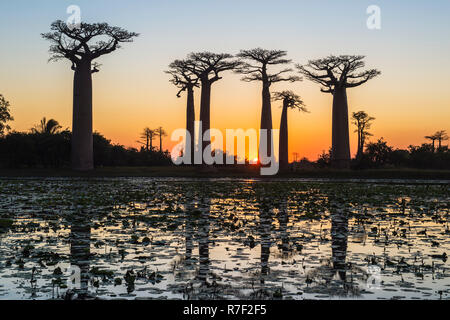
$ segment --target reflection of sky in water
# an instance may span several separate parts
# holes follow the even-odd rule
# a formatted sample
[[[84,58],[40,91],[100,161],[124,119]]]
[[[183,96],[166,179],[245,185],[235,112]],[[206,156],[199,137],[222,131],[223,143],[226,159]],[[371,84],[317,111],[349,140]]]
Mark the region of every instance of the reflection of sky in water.
[[[446,257],[450,249],[448,219],[450,194],[447,185],[368,184],[319,182],[259,182],[223,180],[219,182],[139,179],[99,179],[90,181],[63,179],[59,180],[13,180],[0,182],[0,191],[3,196],[0,200],[0,299],[45,299],[69,297],[188,299],[328,299],[333,298],[388,299],[395,298],[418,299],[448,299],[450,292],[449,263]],[[68,269],[72,264],[81,268],[81,285],[74,290],[67,287]],[[369,276],[379,287],[367,287]]]

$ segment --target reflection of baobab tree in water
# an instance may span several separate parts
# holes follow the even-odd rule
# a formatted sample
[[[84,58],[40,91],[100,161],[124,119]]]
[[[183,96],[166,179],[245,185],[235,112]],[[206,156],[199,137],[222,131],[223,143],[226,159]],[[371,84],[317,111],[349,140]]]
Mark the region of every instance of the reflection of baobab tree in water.
[[[314,269],[307,274],[307,280],[312,281],[312,286],[305,290],[314,293],[322,293],[334,296],[360,296],[361,294],[356,279],[365,277],[365,272],[358,268],[354,267],[346,262],[348,246],[349,220],[346,212],[338,210],[331,214],[331,247],[332,251],[331,258],[319,267]]]
[[[273,212],[271,208],[266,201],[262,200],[260,203],[259,228],[259,232],[261,245],[261,276],[265,276],[269,274],[270,270],[269,265],[270,249],[272,245],[271,232],[273,217]]]
[[[209,245],[210,237],[210,213],[211,199],[204,199],[205,206],[201,211],[201,215],[197,225],[199,225],[198,230],[199,264],[199,270],[197,278],[201,281],[202,285],[209,285],[208,281],[208,277],[210,272],[210,261],[209,256],[210,250]]]
[[[66,299],[88,299],[93,297],[89,293],[89,286],[90,276],[89,272],[90,268],[90,258],[91,228],[89,215],[86,213],[82,213],[73,217],[72,221],[70,237],[70,258],[72,274],[70,278],[73,290],[69,290],[66,294]]]
[[[289,220],[288,207],[288,203],[287,199],[285,199],[287,200],[282,202],[277,215],[277,219],[279,224],[279,235],[281,239],[281,245],[279,245],[279,249],[281,249],[282,257],[283,259],[288,258],[291,254],[292,252],[290,242],[288,227]]]

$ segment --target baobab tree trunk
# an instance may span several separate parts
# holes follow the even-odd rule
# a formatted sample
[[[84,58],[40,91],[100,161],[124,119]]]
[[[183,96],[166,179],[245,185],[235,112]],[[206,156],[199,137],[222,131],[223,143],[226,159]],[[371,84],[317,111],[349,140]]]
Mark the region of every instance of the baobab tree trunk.
[[[209,131],[210,129],[210,115],[211,93],[211,84],[209,80],[202,79],[201,82],[202,91],[201,92],[201,108],[200,112],[201,130],[201,135],[203,135],[204,139],[202,139],[202,155],[208,145],[211,144]],[[207,131],[209,135],[204,135]],[[202,160],[204,165],[206,163]],[[200,140],[203,137],[199,137]]]
[[[333,94],[334,98],[333,100],[332,131],[332,163],[335,168],[344,169],[348,169],[350,166],[350,155],[349,132],[348,110],[348,106],[346,90],[345,88],[336,88]]]
[[[77,64],[75,72],[74,81],[73,117],[72,148],[72,152],[71,156],[72,162],[72,169],[77,170],[86,171],[94,169],[93,148],[93,131],[92,108],[92,81],[91,62],[90,60],[84,61],[82,60]]]
[[[190,164],[194,164],[195,141],[195,115],[194,94],[194,89],[192,88],[188,88],[187,107],[187,120],[186,129],[187,131],[190,135],[190,149],[191,153],[190,160]]]
[[[287,117],[288,109],[288,103],[285,101],[283,104],[283,108],[280,127],[279,153],[279,156],[280,168],[284,169],[288,168],[289,164],[288,141],[288,115]]]
[[[271,158],[272,142],[273,144],[272,137],[272,120],[271,103],[270,86],[267,84],[263,84],[262,101],[261,127],[261,130],[267,130],[267,140],[265,141],[260,140],[260,152],[261,152],[263,144],[266,144],[267,156]],[[260,160],[261,160],[261,155],[259,156]]]

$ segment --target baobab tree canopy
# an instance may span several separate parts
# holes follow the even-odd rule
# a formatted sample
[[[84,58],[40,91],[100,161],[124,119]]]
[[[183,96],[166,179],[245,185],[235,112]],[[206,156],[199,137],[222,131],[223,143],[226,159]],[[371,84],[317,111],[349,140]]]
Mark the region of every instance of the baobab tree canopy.
[[[375,69],[371,69],[366,71],[357,71],[360,69],[365,67],[364,56],[348,55],[334,56],[332,55],[326,58],[309,61],[307,65],[304,66],[298,65],[299,71],[308,79],[321,85],[323,85],[321,91],[327,93],[334,93],[335,89],[340,88],[353,88],[361,85],[381,74],[381,72]]]
[[[268,50],[260,48],[248,50],[242,50],[237,56],[245,61],[238,70],[238,72],[246,75],[242,80],[247,82],[256,81],[263,81],[269,86],[274,83],[283,81],[290,82],[295,82],[300,80],[300,77],[291,75],[285,75],[293,71],[291,68],[287,68],[272,74],[268,73],[268,66],[282,65],[286,65],[292,62],[291,60],[284,58],[288,55],[286,51],[278,50]]]
[[[64,21],[58,20],[51,24],[51,32],[42,34],[42,37],[52,43],[50,50],[51,56],[50,60],[59,60],[65,58],[76,64],[82,60],[87,59],[91,61],[101,56],[112,52],[119,48],[121,43],[132,42],[134,38],[139,35],[133,32],[129,32],[121,28],[110,26],[106,23],[95,23],[91,24],[85,23],[81,23],[79,28],[70,28]]]
[[[300,96],[291,91],[281,91],[283,92],[278,92],[274,93],[273,101],[283,101],[285,106],[288,108],[293,109],[297,109],[300,111],[304,112],[308,112],[308,111],[303,101]]]
[[[176,60],[169,65],[170,70],[165,72],[173,77],[173,78],[169,81],[181,90],[177,93],[177,97],[181,97],[181,93],[187,90],[193,89],[195,87],[199,87],[199,81],[198,76],[191,72],[189,66],[192,65],[192,62],[187,60]]]
[[[201,52],[199,53],[191,53],[188,57],[186,65],[186,69],[195,75],[203,81],[206,80],[212,83],[222,79],[219,74],[222,72],[236,69],[240,64],[240,62],[236,60],[232,60],[233,55],[229,54],[219,54],[208,52]]]

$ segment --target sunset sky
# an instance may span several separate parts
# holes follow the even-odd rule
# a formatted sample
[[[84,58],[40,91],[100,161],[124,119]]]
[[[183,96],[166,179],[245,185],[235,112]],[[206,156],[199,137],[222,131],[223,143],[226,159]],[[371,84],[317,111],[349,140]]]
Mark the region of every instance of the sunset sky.
[[[66,8],[73,4],[80,6],[83,22],[107,22],[142,34],[135,42],[100,60],[101,72],[94,75],[94,128],[116,143],[134,147],[143,128],[163,126],[169,133],[185,126],[185,97],[176,98],[176,90],[164,72],[172,60],[185,57],[189,52],[206,51],[236,54],[241,49],[261,48],[286,50],[295,64],[333,54],[366,54],[367,67],[380,69],[382,75],[363,86],[348,91],[350,112],[364,110],[376,118],[373,128],[374,139],[383,137],[393,146],[400,148],[425,142],[424,137],[439,130],[450,130],[450,0],[419,1],[337,0],[322,1],[280,0],[276,1],[256,0],[225,1],[203,0],[134,0],[130,1],[108,0],[65,1],[61,0],[16,0],[0,2],[0,38],[2,42],[0,53],[0,91],[11,104],[11,110],[15,120],[11,125],[17,131],[29,130],[44,116],[58,120],[65,127],[71,128],[73,72],[68,61],[48,62],[48,43],[40,37],[55,19],[68,19]],[[321,93],[318,85],[305,80],[294,84],[278,84],[271,91],[290,89],[301,95],[311,113],[303,114],[293,112],[289,113],[290,151],[313,160],[331,145],[331,95]],[[260,85],[240,81],[241,76],[225,72],[224,79],[214,85],[212,93],[212,128],[259,128],[261,101]],[[368,5],[377,5],[381,8],[382,30],[369,30],[366,26]],[[279,128],[281,112],[279,101],[273,104],[273,128]],[[357,135],[351,133],[352,153],[356,152]],[[200,91],[196,91],[198,117]],[[177,144],[166,139],[165,147]]]

